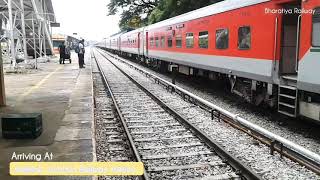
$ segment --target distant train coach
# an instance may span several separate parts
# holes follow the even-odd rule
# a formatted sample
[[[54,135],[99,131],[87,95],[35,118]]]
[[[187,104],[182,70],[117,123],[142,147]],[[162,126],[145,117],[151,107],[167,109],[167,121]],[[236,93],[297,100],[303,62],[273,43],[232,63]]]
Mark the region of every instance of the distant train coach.
[[[162,70],[171,70],[174,65],[180,73],[193,76],[206,76],[213,80],[218,79],[228,80],[232,92],[239,95],[255,105],[265,104],[278,108],[278,112],[291,117],[303,116],[320,122],[320,0],[226,0],[158,23],[125,33],[117,34],[106,39],[98,45],[113,52],[134,57]]]
[[[62,44],[67,44],[70,48],[71,50],[75,49],[79,42],[79,39],[76,38],[71,36],[58,34],[54,34],[52,38],[53,42],[54,53],[57,54],[59,54],[59,46]]]

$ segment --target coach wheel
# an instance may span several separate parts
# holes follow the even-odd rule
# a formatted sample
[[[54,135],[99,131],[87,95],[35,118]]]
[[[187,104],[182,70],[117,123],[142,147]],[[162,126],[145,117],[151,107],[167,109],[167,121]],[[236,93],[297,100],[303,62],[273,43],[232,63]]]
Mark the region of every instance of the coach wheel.
[[[70,58],[70,63],[71,65],[72,61]]]

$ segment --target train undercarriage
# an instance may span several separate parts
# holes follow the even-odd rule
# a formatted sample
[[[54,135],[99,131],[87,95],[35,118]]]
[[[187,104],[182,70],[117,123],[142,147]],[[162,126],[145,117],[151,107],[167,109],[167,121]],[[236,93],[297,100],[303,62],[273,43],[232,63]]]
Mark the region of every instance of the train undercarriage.
[[[158,71],[163,73],[168,72],[175,73],[174,71],[188,76],[199,77],[203,77],[208,79],[212,81],[220,81],[224,83],[227,88],[231,91],[231,93],[235,94],[241,97],[248,102],[253,104],[257,106],[263,106],[272,108],[276,108],[277,104],[277,87],[272,84],[253,80],[248,79],[239,77],[210,71],[186,66],[165,61],[157,59],[146,58],[131,54],[127,53],[122,53],[121,56],[128,57],[135,60],[145,64],[149,67],[157,70]]]
[[[161,72],[165,72],[167,71],[172,72],[175,70],[179,73],[189,76],[202,77],[207,78],[212,81],[223,81],[228,89],[234,94],[238,95],[244,99],[248,102],[253,104],[257,106],[267,106],[272,108],[276,108],[277,96],[277,87],[269,83],[262,82],[225,74],[199,69],[171,63],[165,61],[157,60],[152,60],[148,59],[143,62],[149,64],[149,66],[158,70]]]

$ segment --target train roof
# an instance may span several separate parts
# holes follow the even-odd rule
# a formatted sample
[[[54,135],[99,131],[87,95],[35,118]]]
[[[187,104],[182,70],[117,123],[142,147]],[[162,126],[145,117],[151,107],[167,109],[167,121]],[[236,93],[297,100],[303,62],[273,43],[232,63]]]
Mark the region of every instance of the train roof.
[[[125,33],[126,32],[121,32],[123,31],[116,33],[110,36],[110,38],[120,37],[119,36],[121,35]]]
[[[143,28],[140,28],[130,31],[127,32],[122,34],[121,36],[132,35],[132,34],[142,32],[145,27],[141,27]]]
[[[125,33],[127,34],[128,33],[132,33],[130,34],[135,33],[141,32],[144,28],[145,27],[143,27],[141,28],[139,28]]]
[[[257,4],[267,2],[272,0],[226,0],[221,2],[220,2],[192,11],[163,21],[147,26],[147,29],[153,29],[161,27],[184,22],[212,15],[217,14],[224,12],[229,11],[240,8]]]

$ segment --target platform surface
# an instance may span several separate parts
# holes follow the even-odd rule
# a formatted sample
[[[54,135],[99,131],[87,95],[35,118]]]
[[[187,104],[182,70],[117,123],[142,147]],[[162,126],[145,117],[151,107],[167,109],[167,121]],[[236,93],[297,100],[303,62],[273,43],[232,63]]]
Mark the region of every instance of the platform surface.
[[[93,161],[95,156],[94,154],[93,129],[93,102],[92,79],[90,55],[88,48],[85,59],[86,64],[84,69],[79,69],[76,53],[72,55],[73,62],[60,65],[57,59],[53,59],[48,63],[43,63],[39,64],[39,69],[25,74],[6,74],[5,79],[7,102],[7,107],[0,108],[0,116],[10,113],[31,113],[38,112],[42,113],[43,119],[43,132],[39,138],[32,140],[7,140],[2,138],[0,127],[0,179],[10,180],[13,179],[73,179],[92,179],[89,177],[85,178],[47,177],[10,177],[8,167],[12,157],[13,153],[29,155],[27,153],[36,154],[41,154],[42,158],[46,152],[52,153],[53,157],[52,162],[89,161]]]

